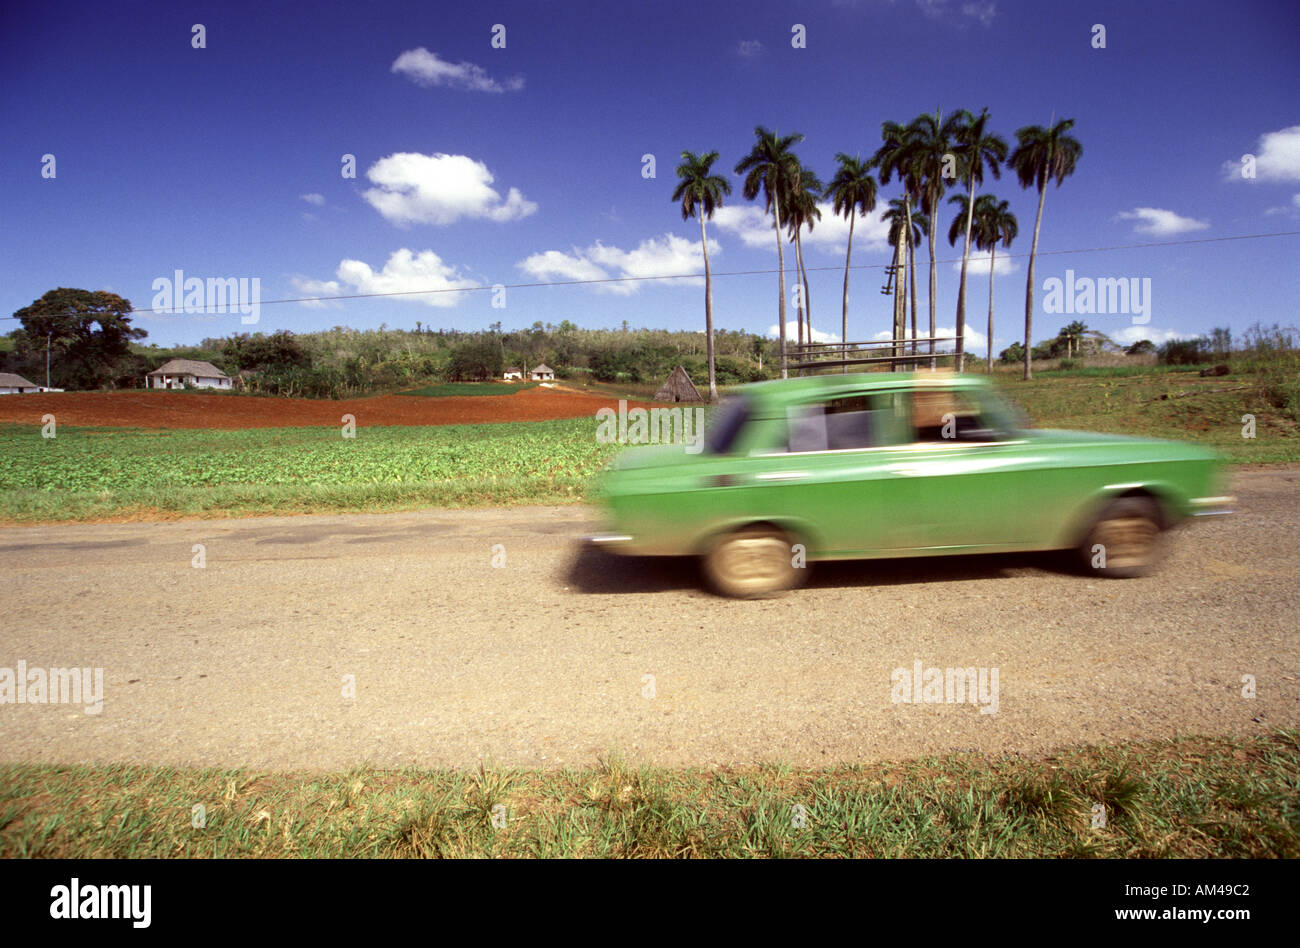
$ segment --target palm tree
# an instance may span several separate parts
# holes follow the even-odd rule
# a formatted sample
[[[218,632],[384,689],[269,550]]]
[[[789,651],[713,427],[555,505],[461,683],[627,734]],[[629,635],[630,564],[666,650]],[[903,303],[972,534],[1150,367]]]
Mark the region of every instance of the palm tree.
[[[801,235],[804,225],[811,232],[817,220],[821,219],[821,212],[817,205],[817,198],[823,189],[822,181],[810,170],[797,163],[790,184],[790,193],[786,196],[787,218],[786,225],[796,245],[797,268],[803,289],[799,311],[799,340],[801,345],[804,341],[804,313],[807,320],[807,342],[812,343],[811,310],[811,300],[807,274],[802,253]]]
[[[682,162],[675,168],[679,180],[671,199],[680,203],[683,221],[696,215],[700,222],[704,265],[706,281],[705,308],[709,396],[711,403],[718,400],[715,365],[711,273],[707,249],[706,219],[711,219],[716,209],[723,205],[723,196],[731,193],[730,183],[724,176],[711,174],[711,166],[719,159],[719,153],[714,151],[700,155],[684,150],[681,154]]]
[[[825,193],[832,202],[833,212],[848,218],[850,224],[842,300],[842,342],[847,342],[847,320],[849,300],[849,280],[855,217],[860,213],[865,216],[874,210],[877,196],[877,185],[869,170],[870,164],[859,157],[851,157],[842,152],[836,155],[838,168]],[[843,349],[842,358],[847,358],[847,350]],[[848,369],[846,364],[841,371],[846,373]]]
[[[895,248],[894,264],[897,269],[897,279],[895,293],[894,340],[902,340],[906,335],[905,318],[909,259],[911,266],[910,279],[912,286],[912,354],[916,353],[915,339],[917,335],[914,248],[919,242],[921,236],[929,233],[929,219],[923,212],[911,210],[909,196],[892,199],[882,217],[889,226],[888,243]]]
[[[762,191],[765,202],[765,212],[769,210],[773,212],[779,264],[779,300],[778,309],[781,355],[781,378],[787,378],[785,277],[782,239],[781,206],[782,196],[787,191],[797,158],[790,149],[803,140],[803,136],[797,133],[781,137],[759,125],[755,130],[755,143],[751,151],[735,167],[735,174],[745,174],[742,192],[746,200],[752,200]]]
[[[1067,132],[1074,126],[1074,119],[1064,119],[1049,128],[1038,126],[1026,126],[1016,131],[1018,145],[1009,159],[1022,188],[1037,186],[1039,198],[1028,269],[1025,310],[1024,379],[1032,378],[1031,360],[1035,262],[1047,183],[1055,178],[1058,188],[1065,178],[1074,172],[1082,153],[1082,145]]]
[[[1081,321],[1075,320],[1061,329],[1059,336],[1065,339],[1067,344],[1067,358],[1071,357],[1078,352],[1081,337],[1089,332],[1088,327]]]
[[[937,221],[940,201],[946,189],[946,183],[943,174],[946,164],[945,157],[954,151],[954,143],[967,113],[958,112],[944,120],[937,109],[935,115],[921,114],[907,128],[903,153],[900,160],[910,168],[918,181],[921,206],[931,221]],[[937,283],[937,263],[935,251],[936,229],[932,226],[928,232],[929,272],[930,353],[934,352],[933,338],[936,331]],[[930,359],[931,370],[935,367],[935,361]]]
[[[911,225],[913,201],[919,201],[920,189],[920,177],[915,155],[908,150],[912,133],[911,128],[892,121],[885,121],[881,128],[882,144],[869,162],[870,167],[880,168],[880,184],[888,184],[894,174],[898,174],[906,195],[903,200],[904,219],[908,222],[902,231],[908,238],[896,262],[906,270],[910,260],[911,271],[913,316],[912,321],[912,354],[916,353],[916,301],[913,229]],[[896,338],[902,338],[905,318],[900,318],[896,309],[895,322]],[[905,317],[906,295],[904,290],[902,296]]]
[[[966,322],[966,292],[976,185],[982,185],[985,165],[999,179],[1001,163],[1007,159],[1008,145],[1003,139],[987,130],[989,115],[986,107],[977,118],[961,111],[962,120],[956,136],[960,172],[966,183],[968,199],[965,203],[966,219],[964,225],[965,236],[962,260],[956,321],[956,371],[961,372],[964,367],[964,337]]]
[[[999,242],[1007,249],[1018,234],[1018,223],[1006,200],[999,200],[990,194],[981,194],[975,201],[973,216],[974,238],[977,249],[990,251],[990,276],[988,322],[987,329],[988,363],[986,370],[988,374],[992,373],[994,278],[997,246]]]

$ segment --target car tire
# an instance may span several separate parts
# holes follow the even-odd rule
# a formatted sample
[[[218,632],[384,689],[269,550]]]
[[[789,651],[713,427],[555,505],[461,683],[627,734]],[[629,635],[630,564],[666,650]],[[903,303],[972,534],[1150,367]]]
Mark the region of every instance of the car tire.
[[[1111,578],[1132,578],[1148,575],[1158,566],[1164,552],[1162,537],[1162,521],[1159,506],[1149,497],[1124,497],[1110,503],[1097,518],[1078,550],[1084,570]]]
[[[777,596],[801,585],[809,570],[795,565],[794,540],[786,533],[774,527],[759,525],[743,528],[721,536],[710,546],[703,559],[703,570],[712,588],[720,594],[734,598],[751,599]]]

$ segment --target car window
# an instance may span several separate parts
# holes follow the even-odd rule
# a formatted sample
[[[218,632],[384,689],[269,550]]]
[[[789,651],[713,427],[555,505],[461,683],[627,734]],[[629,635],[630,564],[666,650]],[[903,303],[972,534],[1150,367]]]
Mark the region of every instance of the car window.
[[[849,396],[792,406],[787,411],[787,436],[786,451],[796,453],[861,449],[899,443],[906,426],[905,419],[891,395],[869,395]]]
[[[708,424],[705,437],[705,447],[708,452],[714,454],[724,454],[729,453],[750,415],[750,407],[747,399],[740,397],[732,397],[724,400]]]
[[[998,421],[989,418],[979,402],[965,393],[948,389],[928,388],[911,391],[911,415],[915,441],[919,443],[946,442],[975,442],[1000,440],[1004,434]]]

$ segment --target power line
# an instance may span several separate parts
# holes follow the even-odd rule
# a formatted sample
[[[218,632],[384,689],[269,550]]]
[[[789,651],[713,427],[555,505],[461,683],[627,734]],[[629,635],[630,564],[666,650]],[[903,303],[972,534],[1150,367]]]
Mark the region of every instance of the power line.
[[[595,279],[483,285],[437,289],[342,295],[327,297],[308,297],[258,301],[258,305],[317,302],[322,303],[351,300],[483,291],[501,289],[519,289],[558,286],[576,286],[703,278],[701,272],[632,277],[612,277]],[[1277,237],[1300,236],[1300,230],[1181,240],[1150,242],[1059,250],[1039,250],[1037,256],[1096,253],[1123,250],[1236,241]],[[134,308],[127,314],[200,315],[229,315],[238,311],[234,302],[224,312],[174,313],[174,309]],[[711,272],[713,277],[768,275],[778,273],[780,268]],[[861,264],[851,266],[849,270],[882,270],[891,264]],[[818,267],[804,267],[810,272],[828,271],[843,272],[843,267],[829,265]],[[1026,258],[1032,255],[1028,252],[999,254],[1004,259]],[[934,260],[936,265],[960,262],[961,257]],[[0,319],[16,319],[16,316],[5,316]]]

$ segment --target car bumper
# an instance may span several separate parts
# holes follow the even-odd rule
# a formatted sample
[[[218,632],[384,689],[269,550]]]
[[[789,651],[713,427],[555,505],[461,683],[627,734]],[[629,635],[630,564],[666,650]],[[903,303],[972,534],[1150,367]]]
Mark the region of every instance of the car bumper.
[[[1212,516],[1229,514],[1235,512],[1237,499],[1232,495],[1192,498],[1189,503],[1191,516],[1198,517]]]

